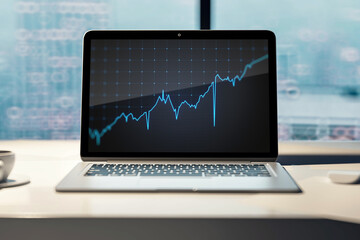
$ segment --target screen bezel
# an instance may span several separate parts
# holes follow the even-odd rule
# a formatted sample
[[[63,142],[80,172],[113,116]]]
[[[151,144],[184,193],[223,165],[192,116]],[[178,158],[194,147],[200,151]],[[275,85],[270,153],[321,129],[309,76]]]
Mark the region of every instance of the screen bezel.
[[[176,31],[172,30],[166,31],[160,30],[156,31],[150,30],[135,30],[131,31],[113,30],[93,30],[85,33],[83,43],[83,63],[82,86],[81,121],[80,155],[83,161],[96,160],[98,161],[112,159],[130,159],[134,158],[139,159],[155,159],[159,160],[166,159],[176,159],[181,158],[182,160],[191,159],[210,159],[218,160],[219,158],[228,159],[236,159],[240,160],[247,159],[251,159],[254,161],[275,161],[278,155],[277,104],[276,65],[276,42],[274,33],[267,30],[184,30]],[[85,79],[90,79],[90,64],[91,40],[95,39],[259,39],[268,40],[269,84],[269,111],[270,151],[261,153],[247,152],[233,152],[229,153],[223,152],[219,152],[215,153],[211,152],[146,152],[89,152],[88,146],[89,136],[88,132],[89,126],[89,101],[90,85],[89,81],[85,81]]]

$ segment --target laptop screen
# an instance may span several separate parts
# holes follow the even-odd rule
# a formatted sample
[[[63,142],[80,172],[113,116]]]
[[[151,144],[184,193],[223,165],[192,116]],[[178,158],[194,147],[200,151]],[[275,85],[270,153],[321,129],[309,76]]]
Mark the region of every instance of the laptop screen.
[[[88,152],[99,153],[125,154],[138,153],[183,153],[187,154],[238,153],[270,153],[270,106],[269,43],[268,39],[124,39],[112,39],[102,38],[89,40],[90,61],[88,79],[84,79],[88,84],[87,119],[83,119],[88,127],[81,131],[86,131]]]

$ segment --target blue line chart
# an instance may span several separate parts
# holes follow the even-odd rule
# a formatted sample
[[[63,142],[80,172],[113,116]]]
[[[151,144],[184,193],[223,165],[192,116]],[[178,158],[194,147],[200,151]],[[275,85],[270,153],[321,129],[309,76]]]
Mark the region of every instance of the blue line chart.
[[[268,54],[254,60],[246,65],[241,75],[236,75],[233,79],[228,76],[222,79],[218,73],[214,78],[214,81],[212,82],[204,93],[199,96],[197,101],[194,105],[185,100],[180,103],[178,107],[174,107],[173,103],[169,94],[165,94],[163,89],[161,95],[157,99],[154,105],[148,110],[144,112],[139,116],[137,117],[132,113],[127,113],[129,114],[122,113],[115,118],[110,124],[105,127],[100,131],[96,129],[89,128],[89,134],[90,138],[96,140],[96,145],[100,146],[101,139],[107,132],[111,131],[112,127],[121,119],[124,118],[125,122],[128,122],[130,120],[139,121],[145,117],[147,130],[151,129],[150,128],[150,116],[152,111],[157,107],[160,102],[165,104],[169,103],[175,116],[176,121],[179,117],[180,109],[184,106],[188,106],[188,108],[192,108],[196,109],[203,98],[212,90],[213,104],[213,125],[215,128],[216,122],[216,82],[218,81],[231,83],[234,88],[236,83],[241,81],[244,77],[249,69],[251,69],[254,65],[267,59],[268,59]]]

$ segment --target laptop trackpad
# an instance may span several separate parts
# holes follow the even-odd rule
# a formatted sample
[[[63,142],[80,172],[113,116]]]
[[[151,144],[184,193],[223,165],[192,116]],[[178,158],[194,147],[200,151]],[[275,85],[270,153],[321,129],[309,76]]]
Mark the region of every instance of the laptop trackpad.
[[[138,180],[137,186],[141,188],[153,188],[161,190],[195,190],[196,192],[197,188],[208,188],[212,186],[213,182],[211,178],[185,177],[187,178],[181,177],[152,177],[146,178],[144,177]]]

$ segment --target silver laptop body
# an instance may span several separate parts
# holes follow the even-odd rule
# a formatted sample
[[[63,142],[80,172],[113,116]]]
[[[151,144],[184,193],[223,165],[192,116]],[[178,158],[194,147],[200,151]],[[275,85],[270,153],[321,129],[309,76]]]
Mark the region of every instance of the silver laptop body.
[[[275,35],[269,31],[89,31],[84,35],[83,67],[82,117],[81,124],[81,162],[55,187],[58,192],[91,191],[186,191],[225,192],[301,192],[299,188],[283,167],[276,161],[278,153],[277,128],[276,63]]]

